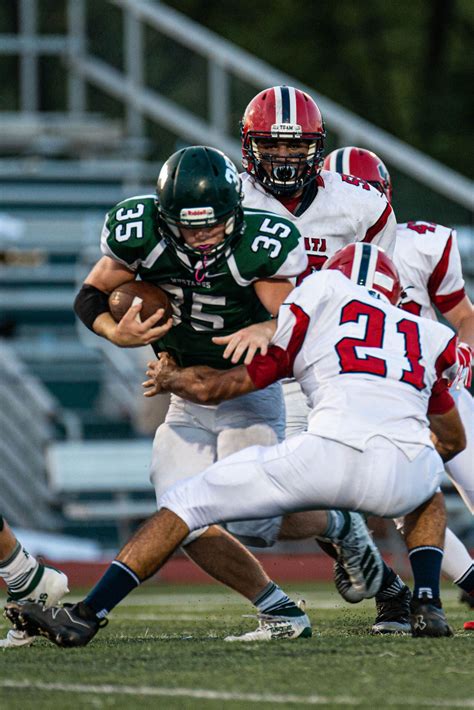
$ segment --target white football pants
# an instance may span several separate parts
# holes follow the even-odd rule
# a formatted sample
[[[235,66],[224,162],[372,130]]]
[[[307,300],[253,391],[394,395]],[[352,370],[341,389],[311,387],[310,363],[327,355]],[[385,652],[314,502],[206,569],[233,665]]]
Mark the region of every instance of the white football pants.
[[[465,450],[463,451],[446,464],[446,470],[452,481],[471,513],[474,514],[474,399],[466,389],[462,388],[459,393],[453,392],[457,407],[466,432],[467,442]]]
[[[410,512],[432,496],[438,487],[443,469],[443,463],[435,450],[425,446],[413,461],[409,460],[401,450],[384,437],[372,437],[363,453],[344,444],[309,433],[303,433],[272,447],[253,446],[216,463],[201,473],[177,484],[162,496],[158,506],[168,508],[184,520],[191,531],[212,523],[239,520],[267,518],[297,511],[338,508],[359,511],[384,517],[396,517]]]
[[[215,462],[235,452],[253,445],[271,446],[284,438],[285,412],[281,384],[275,383],[266,388],[214,406],[196,405],[173,394],[165,421],[157,430],[153,445],[151,469],[151,480],[155,488],[158,502],[165,491],[179,481],[204,471]],[[255,523],[251,522],[252,530],[248,533],[243,522],[242,538],[253,537],[263,540],[265,545],[272,544],[278,535],[281,519],[262,524],[254,531]],[[205,531],[199,530],[185,541],[186,545]],[[240,534],[239,524],[233,524],[232,533]]]
[[[469,510],[474,514],[474,399],[466,389],[462,388],[459,392],[452,392],[462,421],[466,432],[467,442],[466,449],[445,465],[446,470],[456,488]],[[307,419],[311,410],[307,403],[306,397],[302,392],[298,382],[290,380],[283,383],[283,388],[286,412],[286,437],[303,432],[307,427]]]

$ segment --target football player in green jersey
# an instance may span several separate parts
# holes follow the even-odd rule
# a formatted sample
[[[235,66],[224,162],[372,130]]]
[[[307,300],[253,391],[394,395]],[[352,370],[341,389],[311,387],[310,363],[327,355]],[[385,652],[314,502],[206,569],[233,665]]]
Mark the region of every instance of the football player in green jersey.
[[[297,230],[288,220],[264,211],[242,209],[241,180],[233,163],[221,151],[199,146],[178,151],[164,164],[158,179],[157,195],[145,195],[122,201],[107,214],[101,238],[102,258],[94,265],[75,301],[76,314],[95,333],[124,348],[152,344],[155,352],[166,351],[181,365],[206,364],[222,369],[233,365],[222,356],[226,346],[215,343],[215,336],[224,337],[254,323],[269,321],[292,288],[289,278],[303,271],[308,261]],[[271,445],[284,437],[284,406],[279,382],[265,389],[213,407],[202,406],[173,395],[166,420],[158,429],[153,444],[151,475],[158,499],[174,482],[200,472],[219,459],[252,444]],[[311,626],[307,617],[266,575],[256,559],[241,544],[223,530],[214,526],[193,532],[185,542],[186,553],[207,572],[250,599],[262,613],[275,613],[274,637],[281,635],[281,614],[286,616],[287,638],[308,635]],[[162,310],[141,323],[137,318],[141,305],[132,306],[118,324],[112,318],[108,308],[108,294],[120,284],[138,277],[160,286],[170,295],[174,317],[162,326],[156,326],[163,314]],[[247,330],[239,350],[250,357],[262,341]],[[263,544],[277,532],[272,528],[262,530]],[[114,581],[117,590],[125,582]]]

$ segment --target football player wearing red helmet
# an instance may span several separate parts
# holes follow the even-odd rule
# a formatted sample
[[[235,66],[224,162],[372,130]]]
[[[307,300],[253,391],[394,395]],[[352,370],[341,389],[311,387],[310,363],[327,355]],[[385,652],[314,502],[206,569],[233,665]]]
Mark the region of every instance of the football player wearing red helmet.
[[[468,391],[471,376],[472,350],[474,346],[474,307],[465,291],[460,258],[455,231],[431,222],[410,221],[397,225],[397,237],[393,259],[399,270],[405,291],[400,306],[410,312],[436,320],[435,306],[457,331],[460,341],[458,349],[458,359],[460,367],[460,380],[464,379],[465,388],[462,382],[457,382],[456,402],[468,436],[466,449],[447,464],[447,470],[468,508],[474,513],[474,439],[473,432],[474,402]],[[392,185],[390,175],[383,161],[370,150],[350,146],[335,150],[327,156],[324,162],[325,169],[347,174],[363,179],[375,187],[391,201],[392,197]],[[474,563],[465,547],[448,527],[446,534],[443,572],[464,591],[463,597],[474,606]]]
[[[386,196],[390,204],[392,200],[392,185],[390,175],[383,161],[374,153],[368,150],[355,147],[347,147],[332,151],[324,160],[324,169],[361,178],[372,185]]]
[[[307,274],[320,269],[326,260],[344,246],[357,241],[381,245],[389,255],[393,249],[396,227],[396,221],[391,207],[381,193],[369,186],[353,179],[347,180],[338,174],[321,170],[326,133],[320,109],[312,97],[306,92],[290,86],[274,86],[261,91],[250,101],[241,120],[242,162],[246,172],[242,176],[245,206],[259,210],[269,210],[291,220],[299,229],[308,259],[308,268],[296,279],[299,284]],[[283,383],[286,411],[286,435],[290,436],[306,429],[309,410],[298,383],[291,379]],[[394,615],[385,614],[384,632],[409,630],[407,589],[394,572],[384,577],[383,589],[399,583],[393,604]],[[285,520],[280,530],[280,535],[289,534],[296,538],[298,529]],[[348,597],[339,586],[342,596]],[[228,529],[235,534],[230,523]]]
[[[267,190],[277,196],[288,196],[297,197],[308,184],[315,180],[322,163],[325,133],[324,125],[320,111],[313,99],[306,93],[293,87],[277,86],[260,92],[248,105],[241,122],[242,154],[242,165]]]

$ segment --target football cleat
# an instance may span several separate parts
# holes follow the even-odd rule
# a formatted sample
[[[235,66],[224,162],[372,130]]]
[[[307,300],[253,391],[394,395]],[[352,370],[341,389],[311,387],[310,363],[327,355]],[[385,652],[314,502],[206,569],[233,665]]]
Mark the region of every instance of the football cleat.
[[[371,629],[371,633],[376,634],[411,634],[410,613],[410,609],[411,593],[406,584],[397,595],[386,599],[376,599],[377,616]]]
[[[54,568],[40,564],[39,569],[41,575],[39,581],[34,588],[25,596],[16,596],[10,593],[8,601],[28,601],[35,602],[42,605],[53,605],[57,604],[59,600],[69,592],[67,576],[62,572]],[[6,638],[0,640],[0,648],[8,648],[24,646],[28,646],[32,644],[34,640],[34,635],[31,635],[24,631],[15,628],[8,631]]]
[[[345,600],[351,603],[356,603],[366,598],[370,598],[376,595],[380,588],[383,574],[383,562],[379,552],[371,537],[363,518],[359,513],[347,512],[349,527],[347,532],[343,537],[336,539],[331,539],[318,536],[318,541],[331,544],[337,554],[337,561],[335,567],[335,577],[336,587]]]
[[[29,602],[10,602],[6,605],[4,614],[16,627],[30,635],[40,635],[45,637],[53,643],[61,647],[75,647],[87,645],[99,629],[107,625],[108,619],[98,619],[94,613],[82,602],[75,604],[66,604],[60,607],[45,607],[40,604]]]
[[[266,614],[262,613],[256,615],[258,622],[257,630],[237,636],[230,635],[223,639],[227,642],[242,642],[267,641],[285,639],[310,638],[312,634],[311,622],[305,613],[298,616],[290,616]],[[302,600],[298,603],[298,607],[304,612],[306,603]]]
[[[435,599],[431,599],[424,593],[420,599],[412,598],[410,605],[410,616],[412,635],[414,637],[448,637],[454,635],[453,630],[448,623],[439,598]]]
[[[463,627],[465,631],[466,630],[470,630],[474,631],[474,621],[468,621],[470,622],[465,622]]]

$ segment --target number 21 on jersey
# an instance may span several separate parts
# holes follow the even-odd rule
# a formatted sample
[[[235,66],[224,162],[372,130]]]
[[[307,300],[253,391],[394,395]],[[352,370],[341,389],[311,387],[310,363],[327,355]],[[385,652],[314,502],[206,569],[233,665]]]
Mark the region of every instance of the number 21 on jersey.
[[[348,323],[361,323],[365,318],[365,332],[363,337],[344,337],[334,346],[339,358],[341,374],[360,372],[380,377],[387,377],[387,363],[385,359],[372,355],[360,356],[357,352],[357,348],[367,348],[382,349],[386,328],[386,315],[382,310],[370,304],[354,300],[348,303],[342,308],[340,321],[341,325]],[[405,318],[400,318],[395,327],[397,332],[403,336],[404,348],[404,355],[408,361],[409,369],[403,369],[399,380],[408,384],[421,391],[425,388],[424,375],[426,371],[420,361],[422,357],[419,331],[417,323]]]

